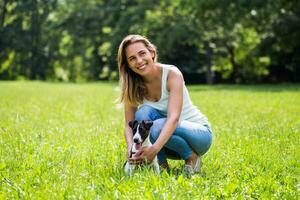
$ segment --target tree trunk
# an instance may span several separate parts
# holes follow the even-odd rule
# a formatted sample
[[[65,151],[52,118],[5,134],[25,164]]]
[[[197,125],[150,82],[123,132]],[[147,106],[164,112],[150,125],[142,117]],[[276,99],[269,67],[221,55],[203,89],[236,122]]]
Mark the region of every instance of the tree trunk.
[[[94,41],[94,49],[93,53],[94,57],[94,64],[91,70],[90,71],[92,72],[91,77],[93,80],[98,80],[100,79],[99,76],[103,68],[104,63],[103,62],[100,55],[98,53],[98,49],[100,45],[100,42]]]
[[[31,66],[30,79],[45,79],[45,75],[43,71],[44,70],[40,68],[42,63],[38,63],[41,59],[41,55],[39,49],[40,43],[39,45],[40,33],[40,28],[38,8],[38,4],[37,0],[32,0],[32,6],[31,19],[32,23],[31,30]]]
[[[206,57],[205,64],[206,62],[206,83],[209,84],[213,84],[214,82],[214,71],[212,69],[212,63],[213,49],[210,47],[209,42],[210,41],[205,41],[204,44],[205,45]]]
[[[230,79],[234,82],[239,82],[239,75],[240,75],[239,71],[240,65],[236,62],[235,58],[234,47],[226,44],[226,47],[229,53],[230,57],[230,61],[232,65],[232,70],[231,77]]]

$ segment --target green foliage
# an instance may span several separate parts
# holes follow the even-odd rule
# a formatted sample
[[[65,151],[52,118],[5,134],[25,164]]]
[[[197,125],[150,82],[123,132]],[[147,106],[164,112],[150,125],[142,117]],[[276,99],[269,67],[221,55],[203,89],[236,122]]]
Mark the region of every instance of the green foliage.
[[[159,176],[147,169],[139,171],[131,177],[126,176],[122,167],[125,160],[125,149],[123,110],[116,108],[115,100],[119,93],[117,84],[94,83],[90,84],[66,84],[31,82],[0,82],[0,173],[1,177],[0,194],[1,199],[157,199],[299,199],[300,169],[299,162],[300,100],[299,85],[225,86],[193,86],[188,88],[193,102],[208,116],[212,126],[214,139],[211,149],[203,158],[203,165],[201,173],[189,179],[182,175],[183,161],[170,161],[172,170],[170,175],[164,172]]]
[[[248,1],[242,0],[234,1],[224,0],[220,1],[212,0],[208,1],[202,0],[156,0],[148,1],[144,0],[116,1],[92,0],[88,1],[80,0],[34,0],[30,1],[0,0],[0,79],[17,79],[21,77],[27,79],[73,81],[108,79],[117,79],[117,65],[116,61],[117,49],[123,37],[129,34],[141,34],[146,36],[154,42],[159,49],[160,61],[178,66],[188,77],[192,77],[200,83],[204,76],[208,83],[219,82],[230,82],[241,83],[272,81],[299,81],[300,73],[299,36],[300,38],[299,13],[300,5],[298,1]]]

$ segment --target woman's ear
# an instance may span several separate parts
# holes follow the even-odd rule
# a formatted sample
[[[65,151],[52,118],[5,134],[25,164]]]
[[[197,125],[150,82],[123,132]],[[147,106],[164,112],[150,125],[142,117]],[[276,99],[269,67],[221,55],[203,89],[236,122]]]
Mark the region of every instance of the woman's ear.
[[[151,51],[150,51],[153,62],[155,59],[155,52]]]

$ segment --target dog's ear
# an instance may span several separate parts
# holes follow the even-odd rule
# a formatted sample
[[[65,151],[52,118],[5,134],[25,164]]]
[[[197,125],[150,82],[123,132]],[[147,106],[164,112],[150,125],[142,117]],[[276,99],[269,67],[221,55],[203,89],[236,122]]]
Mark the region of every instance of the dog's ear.
[[[151,126],[153,125],[153,121],[149,120],[143,120],[142,122],[147,130],[150,130]]]
[[[138,122],[137,120],[133,120],[129,122],[129,126],[133,129]]]

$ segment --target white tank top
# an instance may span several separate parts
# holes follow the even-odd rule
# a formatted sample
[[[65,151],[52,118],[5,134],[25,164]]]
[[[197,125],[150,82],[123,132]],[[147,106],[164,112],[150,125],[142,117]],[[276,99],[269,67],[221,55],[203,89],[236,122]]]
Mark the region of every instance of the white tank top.
[[[189,96],[188,90],[187,89],[185,85],[184,84],[183,91],[183,105],[180,117],[180,121],[183,120],[187,120],[187,121],[199,123],[203,125],[209,125],[208,120],[206,116],[202,114],[198,108],[194,106]],[[142,105],[148,105],[156,109],[165,117],[167,117],[168,102],[169,98],[169,93],[167,89],[167,81],[169,69],[174,66],[168,65],[163,65],[162,80],[161,97],[159,101],[155,102],[149,101],[145,98]]]

